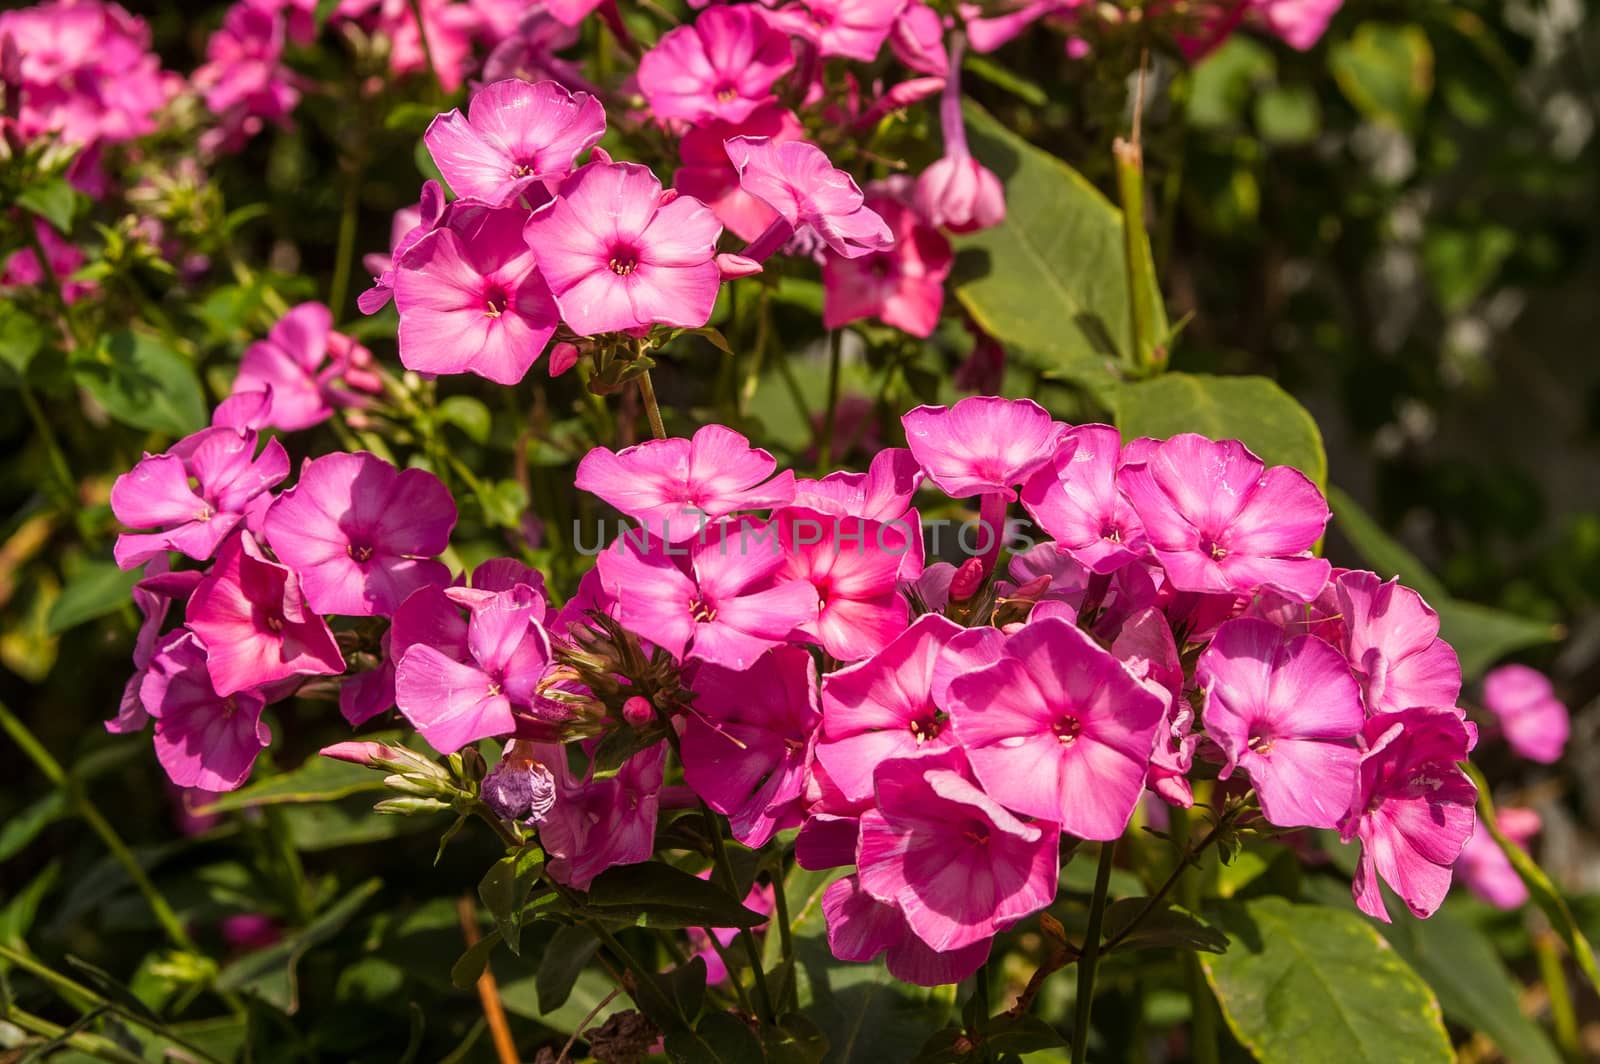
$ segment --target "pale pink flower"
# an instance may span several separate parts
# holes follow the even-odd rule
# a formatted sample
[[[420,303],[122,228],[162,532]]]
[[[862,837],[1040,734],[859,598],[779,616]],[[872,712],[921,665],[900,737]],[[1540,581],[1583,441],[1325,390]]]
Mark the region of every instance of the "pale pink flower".
[[[918,178],[914,194],[915,208],[930,224],[959,232],[970,232],[998,225],[1005,217],[1005,194],[999,178],[972,156],[968,143],[962,109],[962,97],[959,73],[966,38],[957,34],[950,59],[950,71],[942,92],[940,116],[945,154],[926,168]]]
[[[1333,16],[1342,6],[1344,0],[1249,0],[1246,6],[1251,17],[1263,23],[1275,35],[1292,47],[1302,51],[1308,50],[1320,40]]]
[[[701,13],[693,24],[676,27],[665,34],[640,60],[636,78],[655,120],[682,119],[696,123],[715,119],[736,123],[746,120],[756,108],[773,100],[772,85],[795,65],[788,36],[770,27],[758,5],[712,7]]]
[[[264,702],[259,693],[243,690],[223,696],[214,689],[207,667],[207,652],[193,633],[186,630],[172,633],[158,649],[141,684],[140,699],[155,722],[154,742],[157,758],[171,780],[178,785],[218,792],[236,789],[249,775],[257,756],[271,741],[271,732],[261,719]]]
[[[889,43],[897,59],[909,69],[942,79],[950,73],[951,61],[944,42],[945,30],[943,16],[921,0],[913,0],[905,8],[891,29]]]
[[[1482,682],[1484,707],[1498,718],[1505,737],[1512,750],[1520,756],[1539,763],[1550,764],[1560,760],[1570,733],[1570,722],[1567,707],[1557,699],[1549,679],[1542,673],[1522,665],[1510,664],[1493,669]]]
[[[510,206],[529,195],[528,206],[538,206],[575,167],[577,158],[598,142],[605,130],[605,113],[599,101],[586,93],[572,93],[554,81],[529,84],[515,78],[488,84],[473,95],[465,117],[457,108],[435,118],[423,137],[430,153],[453,194],[477,199],[496,207]]]
[[[849,174],[834,167],[819,147],[802,140],[783,142],[739,136],[725,141],[725,149],[738,173],[741,187],[776,211],[781,220],[751,244],[744,254],[761,262],[793,236],[822,241],[835,254],[849,260],[891,247],[894,237],[881,215],[866,205],[864,195]]]
[[[1119,490],[1117,475],[1121,460],[1120,432],[1107,425],[1085,425],[1067,429],[1052,461],[1032,475],[1022,489],[1022,501],[1026,509],[1059,546],[1096,573],[1110,573],[1146,555],[1145,537],[1136,512]]]
[[[1017,496],[1016,486],[1056,459],[1064,427],[1031,399],[1014,400],[985,396],[964,397],[952,407],[921,406],[902,416],[909,449],[937,487],[953,498],[997,494],[1014,500]]]

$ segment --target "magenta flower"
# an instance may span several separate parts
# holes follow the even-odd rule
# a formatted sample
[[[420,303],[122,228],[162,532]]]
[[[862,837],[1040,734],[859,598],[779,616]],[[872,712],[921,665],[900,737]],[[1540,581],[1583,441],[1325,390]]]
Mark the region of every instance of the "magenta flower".
[[[218,695],[225,696],[300,675],[339,675],[346,663],[325,621],[306,608],[297,577],[288,567],[265,559],[248,533],[239,533],[220,547],[215,564],[196,587],[186,607],[186,622],[206,647],[208,669]]]
[[[894,758],[911,757],[946,749],[956,741],[947,712],[933,697],[936,668],[950,643],[967,630],[937,614],[925,614],[870,658],[824,676],[822,687],[822,735],[816,744],[816,758],[848,801],[867,801],[873,796],[873,772],[879,764]]]
[[[1360,691],[1341,653],[1313,636],[1291,637],[1266,621],[1242,617],[1223,624],[1199,660],[1195,678],[1206,694],[1203,714],[1207,733],[1221,748],[1226,759],[1220,778],[1229,778],[1237,766],[1243,768],[1257,791],[1266,820],[1280,827],[1334,828],[1348,810],[1360,755],[1353,742],[1365,722]]]
[[[459,660],[427,642],[415,642],[405,649],[395,669],[395,703],[402,714],[437,751],[448,754],[479,738],[512,734],[517,724],[514,709],[530,710],[536,703],[536,688],[551,661],[551,645],[542,625],[545,609],[544,599],[525,585],[492,595],[471,608],[467,636],[467,660]]]
[[[202,93],[206,108],[219,119],[219,126],[202,137],[207,150],[237,151],[268,122],[287,128],[290,116],[300,100],[299,80],[283,62],[285,23],[277,14],[253,3],[237,3],[228,10],[220,29],[206,41],[206,63],[195,70],[192,80],[195,88]]]
[[[1022,503],[1043,530],[1049,533],[1059,547],[1096,573],[1109,573],[1146,556],[1144,531],[1135,511],[1119,489],[1117,475],[1121,460],[1120,432],[1106,425],[1085,425],[1068,429],[1052,462],[1035,472],[1022,487]]]
[[[186,599],[203,575],[198,571],[170,572],[170,555],[162,553],[151,558],[146,567],[144,578],[134,585],[130,596],[143,617],[132,653],[134,672],[126,682],[117,715],[104,723],[108,733],[121,734],[142,730],[148,721],[148,715],[141,700],[141,686],[155,653],[171,605],[176,598]]]
[[[949,685],[950,712],[957,736],[987,792],[1008,809],[1060,823],[1063,831],[1085,839],[1112,840],[1123,832],[1142,793],[1158,729],[1165,715],[1165,701],[1146,688],[1091,637],[1064,620],[1049,618],[1030,622],[1008,640],[998,660],[988,667],[956,676]]]
[[[207,560],[243,520],[250,504],[284,479],[288,472],[288,455],[278,440],[269,440],[259,457],[255,457],[256,434],[219,426],[188,436],[164,455],[148,455],[114,482],[109,499],[114,514],[122,524],[135,528],[158,528],[161,532],[119,535],[112,554],[121,569],[131,569],[162,553],[173,549],[197,560]]]
[[[1550,764],[1560,760],[1570,733],[1570,721],[1567,707],[1556,698],[1551,683],[1544,674],[1522,665],[1513,664],[1497,667],[1486,676],[1483,683],[1483,705],[1498,718],[1506,739],[1512,750],[1520,756],[1539,763]]]
[[[1269,469],[1238,440],[1215,442],[1194,434],[1181,434],[1149,449],[1145,462],[1125,465],[1118,479],[1144,527],[1148,539],[1172,586],[1183,591],[1245,594],[1267,586],[1306,603],[1316,598],[1327,582],[1330,563],[1309,554],[1331,516],[1321,492],[1301,473],[1284,465]]]
[[[755,241],[780,215],[761,199],[742,187],[737,169],[729,158],[724,143],[734,137],[765,138],[777,144],[802,139],[805,131],[793,113],[777,104],[769,104],[758,108],[740,123],[710,121],[697,124],[684,135],[679,144],[680,166],[673,178],[675,188],[706,203],[726,228],[747,242]]]
[[[1250,0],[1245,6],[1250,15],[1262,22],[1271,32],[1293,48],[1304,51],[1313,47],[1325,32],[1333,16],[1342,6],[1343,0]]]
[[[818,616],[803,627],[834,657],[844,661],[859,660],[874,653],[907,628],[908,604],[898,591],[903,560],[913,545],[902,525],[820,513],[793,506],[775,513],[772,524],[785,551],[784,564],[776,571],[776,580],[810,583],[818,604]]]
[[[728,816],[734,839],[755,849],[764,845],[776,830],[798,825],[803,806],[807,750],[819,721],[816,668],[808,652],[796,647],[779,647],[765,654],[743,673],[707,664],[696,672],[693,686],[696,696],[692,712],[687,715],[681,741],[685,782],[715,810]]]
[[[556,801],[539,823],[539,840],[551,859],[548,869],[557,880],[578,890],[587,890],[596,876],[612,866],[648,861],[653,852],[659,799],[667,750],[666,743],[659,743],[629,758],[613,777],[594,780],[592,767],[584,779],[575,778],[568,767],[566,750],[560,746],[536,745],[537,756],[555,775],[557,788]]]
[[[550,191],[575,168],[577,157],[597,143],[605,131],[605,111],[598,100],[586,93],[572,93],[553,81],[529,84],[514,78],[486,85],[472,96],[465,117],[457,108],[436,117],[423,136],[428,150],[452,192],[458,197],[474,198],[494,207],[509,207],[528,194],[530,207],[547,199],[548,192],[533,187],[540,184]]]
[[[768,16],[775,26],[814,45],[822,56],[837,56],[868,63],[875,59],[896,20],[905,6],[905,0],[798,0],[772,12]]]
[[[155,721],[154,742],[157,758],[174,784],[217,792],[235,790],[249,775],[257,756],[271,741],[270,729],[260,720],[265,703],[258,693],[243,690],[224,696],[214,690],[207,666],[207,653],[193,632],[185,630],[170,634],[153,657],[141,686],[140,699]]]
[[[822,242],[837,255],[849,260],[892,247],[895,238],[882,216],[866,205],[864,195],[849,174],[832,166],[825,153],[811,143],[800,140],[784,142],[740,136],[725,141],[725,149],[739,175],[740,187],[772,208],[780,218],[743,253],[760,262],[794,236],[806,236]]]
[[[907,515],[916,492],[923,480],[923,473],[912,452],[903,448],[885,448],[873,456],[866,473],[843,471],[832,473],[819,480],[801,480],[796,482],[795,504],[823,512],[854,516],[885,523],[897,521]]]
[[[447,210],[440,226],[425,235],[399,259],[394,282],[395,302],[400,315],[399,354],[405,367],[427,373],[470,372],[500,384],[518,384],[546,346],[558,323],[558,314],[544,277],[536,270],[533,252],[523,243],[521,227],[528,212],[517,208],[498,210],[458,201]]]
[[[629,532],[601,554],[597,565],[606,590],[619,600],[618,617],[624,626],[669,652],[676,660],[697,659],[737,670],[749,668],[767,650],[786,641],[795,629],[815,621],[819,610],[815,589],[803,580],[774,585],[773,578],[785,561],[773,527],[746,518],[726,520],[710,527],[690,547],[674,549],[651,536]]]
[[[699,15],[693,24],[670,29],[640,60],[637,75],[640,91],[645,97],[655,120],[680,119],[696,123],[717,119],[735,123],[745,121],[756,108],[773,100],[772,85],[795,65],[788,36],[770,27],[758,7],[749,6],[711,7]]]
[[[919,758],[886,762],[876,771],[876,806],[862,814],[858,850],[858,872],[862,888],[873,898],[898,908],[912,931],[934,951],[944,952],[974,945],[1048,905],[1055,896],[1060,829],[1053,823],[1021,821],[977,785],[960,751],[953,749]]]
[[[371,354],[348,337],[332,330],[332,313],[321,303],[304,303],[293,308],[270,329],[267,339],[253,343],[245,351],[231,391],[235,397],[254,392],[265,394],[263,408],[250,418],[250,427],[294,431],[310,427],[330,418],[336,408],[359,405],[364,401],[350,392],[350,372],[360,360],[370,363]],[[354,378],[370,391],[381,390],[381,384],[358,371]],[[333,362],[323,368],[331,353]]]
[[[993,939],[985,939],[961,948],[943,952],[935,951],[912,931],[901,911],[876,899],[862,888],[859,875],[848,875],[828,885],[822,901],[830,948],[836,959],[866,963],[883,953],[888,970],[894,978],[920,986],[937,986],[962,982],[976,973],[989,956]]]
[[[953,407],[921,406],[902,416],[909,448],[935,485],[954,499],[983,494],[1000,494],[1011,500],[1018,496],[1014,489],[1055,458],[1064,427],[1031,399],[1012,400],[986,396],[971,396],[957,402]]]
[[[921,0],[912,0],[892,26],[889,43],[897,59],[911,70],[937,78],[945,78],[950,70],[951,60],[944,43],[945,29],[940,13]]]
[[[1004,190],[997,176],[972,156],[967,139],[961,104],[962,96],[959,72],[966,39],[957,33],[949,61],[949,73],[941,94],[940,116],[945,154],[926,168],[916,181],[914,203],[918,211],[930,224],[963,233],[992,227],[1004,221],[1006,207]]]
[[[541,269],[567,325],[583,336],[645,327],[654,323],[699,328],[708,321],[722,279],[714,256],[722,227],[708,207],[692,197],[664,190],[650,169],[634,163],[593,162],[580,169],[564,182],[557,197],[530,216],[524,230],[526,242],[537,251]]]
[[[927,338],[937,326],[944,299],[944,282],[952,268],[954,256],[948,241],[934,228],[923,223],[912,209],[892,198],[869,195],[864,203],[885,221],[894,239],[893,247],[856,258],[826,257],[823,267],[824,299],[823,317],[825,328],[834,329],[858,320],[875,318],[917,337]]]
[[[374,314],[388,304],[392,297],[395,283],[397,261],[426,234],[434,229],[443,216],[446,205],[443,190],[437,181],[429,180],[423,183],[417,205],[396,211],[391,226],[390,251],[388,255],[370,254],[363,257],[363,266],[373,275],[373,287],[361,293],[358,299],[358,309],[364,314]]]
[[[1455,706],[1461,691],[1461,672],[1456,652],[1438,636],[1439,618],[1414,590],[1401,586],[1396,579],[1384,583],[1372,572],[1356,571],[1340,573],[1333,582],[1344,637],[1343,646],[1351,667],[1360,681],[1368,713],[1392,712],[1415,706]]]
[[[1518,909],[1527,902],[1529,895],[1526,886],[1495,839],[1486,829],[1474,831],[1454,866],[1454,870],[1473,893],[1487,903],[1503,910]],[[1530,808],[1502,807],[1497,812],[1497,821],[1503,835],[1524,850],[1542,828],[1540,815]]]
[[[1452,867],[1474,830],[1477,788],[1457,765],[1468,755],[1472,740],[1463,720],[1453,709],[1414,707],[1395,713],[1377,714],[1366,721],[1362,735],[1365,747],[1351,809],[1340,827],[1345,843],[1358,836],[1363,847],[1352,888],[1357,907],[1374,918],[1390,922],[1378,883],[1380,876],[1400,897],[1414,916],[1429,917],[1442,902],[1450,887]]]
[[[770,509],[788,504],[794,497],[794,475],[788,469],[774,477],[777,462],[768,451],[751,447],[748,438],[724,426],[712,424],[699,428],[692,439],[674,438],[651,440],[617,452],[596,446],[579,462],[574,485],[599,497],[667,543],[678,543],[697,535],[707,522],[743,510]]]
[[[447,548],[457,511],[448,491],[435,475],[419,469],[400,470],[367,452],[331,454],[305,462],[298,483],[275,501],[265,517],[265,534],[276,555],[298,573],[309,605],[319,613],[354,616],[389,615],[418,587],[449,582],[449,569],[433,559]]]

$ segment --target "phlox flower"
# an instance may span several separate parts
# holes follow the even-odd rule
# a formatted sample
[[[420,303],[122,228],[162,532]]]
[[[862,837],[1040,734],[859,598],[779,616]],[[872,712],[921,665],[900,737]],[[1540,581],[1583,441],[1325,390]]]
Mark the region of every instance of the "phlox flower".
[[[519,208],[493,209],[459,201],[451,205],[438,227],[422,237],[397,262],[394,299],[401,318],[398,335],[400,360],[407,368],[428,373],[470,372],[500,384],[518,384],[552,337],[559,318],[544,277],[535,268],[535,256],[523,241],[521,228],[527,212]]]
[[[358,299],[358,309],[364,314],[374,314],[388,304],[393,294],[396,261],[437,225],[443,215],[446,204],[443,189],[437,181],[429,180],[423,183],[417,205],[396,211],[391,224],[390,253],[386,255],[371,254],[364,256],[363,265],[373,277],[373,287],[361,293]]]
[[[743,510],[768,509],[785,505],[794,499],[794,474],[787,469],[774,476],[777,464],[770,452],[751,446],[748,438],[722,425],[710,424],[698,429],[692,439],[674,438],[647,441],[618,452],[596,446],[579,462],[574,485],[599,497],[669,544],[681,542],[698,534],[707,522]]]
[[[945,29],[942,15],[921,0],[912,0],[892,26],[889,43],[897,59],[911,70],[934,77],[943,78],[950,72],[951,60],[944,43]]]
[[[927,167],[917,179],[913,199],[918,212],[931,224],[959,232],[970,232],[998,225],[1005,218],[1005,195],[998,177],[971,155],[962,110],[962,96],[959,72],[966,39],[957,34],[949,63],[949,73],[942,90],[940,115],[945,154]]]
[[[1196,713],[1185,695],[1185,679],[1181,657],[1172,631],[1161,612],[1150,606],[1131,613],[1121,624],[1109,650],[1128,670],[1162,699],[1167,709],[1157,731],[1146,785],[1169,804],[1189,809],[1194,803],[1189,778],[1201,733],[1193,729]],[[1037,608],[1031,616],[1040,617],[1046,614]]]
[[[953,499],[983,494],[1000,494],[1011,500],[1017,497],[1015,487],[1056,458],[1064,427],[1035,402],[1027,399],[1014,400],[985,396],[971,396],[958,401],[953,407],[921,406],[902,416],[908,447],[932,482]]]
[[[1412,707],[1399,712],[1378,714],[1366,720],[1361,736],[1365,747],[1350,811],[1340,826],[1343,841],[1359,838],[1363,846],[1352,889],[1357,908],[1378,920],[1390,922],[1379,886],[1379,877],[1393,889],[1414,915],[1426,918],[1440,906],[1450,886],[1452,867],[1474,830],[1477,788],[1457,764],[1467,757],[1473,741],[1466,724],[1453,708]]]
[[[402,714],[436,750],[448,754],[479,738],[511,734],[517,727],[515,709],[530,710],[536,703],[536,687],[551,660],[550,642],[542,624],[546,608],[542,597],[524,584],[479,601],[470,611],[467,635],[468,660],[460,661],[427,642],[415,642],[405,649],[395,669],[395,703]]]
[[[44,252],[47,263],[59,282],[63,301],[70,305],[99,289],[95,281],[77,281],[69,279],[86,263],[86,257],[80,249],[60,235],[50,224],[36,218],[30,222]],[[6,257],[0,270],[0,291],[42,285],[46,277],[33,247],[23,247]]]
[[[866,473],[838,471],[817,480],[796,480],[795,504],[821,513],[853,517],[894,527],[909,537],[900,558],[899,577],[912,582],[921,576],[925,562],[920,515],[910,504],[923,479],[921,468],[909,450],[902,448],[884,448],[874,455]]]
[[[666,743],[659,743],[630,757],[613,777],[594,780],[592,767],[584,778],[575,777],[568,766],[566,749],[558,746],[537,745],[536,756],[554,772],[557,788],[556,801],[539,823],[539,841],[551,858],[549,870],[557,880],[578,890],[587,890],[596,876],[612,866],[645,862],[653,854],[659,799],[667,750]]]
[[[945,952],[981,943],[1025,916],[1048,906],[1057,891],[1059,829],[1053,822],[1020,820],[978,785],[958,748],[920,758],[885,762],[876,770],[875,781],[876,806],[862,814],[857,863],[861,886],[872,897],[899,910],[914,933],[934,951]]]
[[[1567,707],[1556,698],[1550,681],[1544,674],[1522,665],[1510,664],[1493,669],[1483,681],[1483,702],[1485,707],[1498,718],[1505,737],[1512,750],[1520,756],[1539,763],[1550,764],[1559,761],[1570,733],[1570,721]]]
[[[186,599],[202,576],[199,571],[190,570],[174,573],[170,571],[170,555],[162,553],[152,557],[146,565],[144,578],[134,585],[130,596],[143,617],[136,636],[132,658],[135,671],[126,683],[116,716],[104,723],[107,731],[117,734],[141,731],[149,720],[140,696],[142,682],[153,658],[171,606],[176,599]]]
[[[527,82],[556,81],[570,89],[592,91],[592,87],[583,77],[578,65],[558,55],[578,39],[577,30],[555,18],[546,4],[528,4],[521,0],[512,0],[507,4],[496,5],[511,16],[510,28],[489,27],[495,43],[484,61],[481,78],[489,83],[514,77]],[[490,21],[487,5],[480,3],[486,22]]]
[[[929,337],[937,326],[944,299],[944,282],[952,269],[954,255],[947,240],[934,228],[924,223],[912,209],[895,199],[868,193],[864,204],[883,218],[893,238],[893,247],[856,258],[828,255],[823,264],[824,301],[823,314],[824,326],[832,330],[860,319],[875,318],[920,338]]]
[[[484,778],[480,787],[481,798],[495,814],[507,820],[534,825],[543,819],[554,806],[557,799],[557,784],[554,772],[537,758],[539,747],[527,741],[514,739],[507,743],[499,763]]]
[[[950,713],[958,740],[966,750],[974,771],[992,798],[1016,812],[1058,822],[1065,832],[1085,839],[1112,840],[1124,832],[1143,789],[1158,729],[1165,716],[1165,701],[1144,686],[1091,637],[1063,619],[1047,618],[1030,622],[1007,641],[998,660],[987,667],[956,676],[949,684]]]
[[[555,82],[528,83],[514,78],[486,85],[472,96],[466,116],[456,108],[435,118],[424,135],[425,145],[455,196],[475,198],[495,207],[509,206],[530,195],[529,207],[544,201],[559,182],[573,171],[577,157],[597,143],[605,131],[605,113],[599,101],[586,93],[572,93]]]
[[[865,205],[865,197],[850,175],[834,167],[821,149],[804,140],[783,142],[742,136],[729,138],[723,147],[738,172],[741,188],[770,206],[782,219],[748,247],[744,254],[760,262],[793,236],[810,237],[825,244],[834,254],[850,260],[891,247],[895,236],[878,212]]]
[[[1360,755],[1353,742],[1365,722],[1359,688],[1340,652],[1314,636],[1290,636],[1268,622],[1248,617],[1224,622],[1199,660],[1196,677],[1205,694],[1203,716],[1207,734],[1220,746],[1226,759],[1220,778],[1229,778],[1236,767],[1242,767],[1255,787],[1267,822],[1282,827],[1334,828],[1348,810]]]
[[[886,966],[892,977],[919,986],[935,986],[959,983],[975,974],[989,956],[992,939],[984,939],[957,949],[941,952],[934,950],[912,931],[900,909],[873,898],[861,885],[859,875],[851,874],[835,881],[825,890],[822,903],[831,952],[839,960],[869,962],[884,953]]]
[[[258,692],[242,690],[223,696],[214,689],[207,665],[207,652],[192,631],[173,632],[155,653],[141,684],[140,699],[155,722],[154,741],[157,758],[171,780],[180,786],[218,792],[236,789],[249,775],[257,755],[271,743],[271,732],[261,719],[264,703]]]
[[[742,186],[737,168],[729,158],[724,143],[735,137],[764,138],[779,144],[803,139],[804,129],[792,112],[775,103],[758,107],[742,122],[734,123],[716,120],[698,123],[685,134],[679,143],[680,166],[672,179],[675,188],[706,203],[726,228],[747,242],[754,241],[779,218],[778,212]]]
[[[771,12],[769,17],[775,26],[812,44],[823,57],[837,56],[868,63],[875,59],[896,20],[905,6],[907,0],[799,0]]]
[[[131,471],[117,478],[109,496],[114,515],[125,525],[135,528],[157,528],[158,533],[121,533],[112,551],[119,568],[131,569],[162,553],[173,549],[199,561],[210,558],[220,544],[244,521],[247,508],[288,475],[288,455],[278,440],[272,439],[256,457],[256,433],[217,426],[183,439],[166,454],[144,456]]]
[[[799,647],[778,647],[760,657],[750,669],[741,672],[703,664],[694,675],[695,706],[684,722],[681,745],[685,781],[713,809],[728,816],[733,838],[755,849],[767,843],[774,831],[800,823],[808,746],[819,721],[816,668],[809,654]]]
[[[1463,849],[1453,869],[1472,893],[1487,903],[1503,910],[1515,910],[1527,902],[1529,894],[1526,886],[1495,839],[1484,826],[1479,825]],[[1541,830],[1542,824],[1539,814],[1530,808],[1502,807],[1497,810],[1497,823],[1503,834],[1511,841],[1524,849]]]
[[[218,129],[206,134],[203,143],[211,150],[238,151],[267,121],[286,128],[300,97],[296,76],[282,63],[286,22],[275,13],[253,3],[236,3],[226,12],[221,28],[206,41],[206,62],[195,71],[192,83],[201,91],[206,107],[221,121]]]
[[[471,57],[472,41],[479,28],[480,16],[471,6],[443,0],[356,0],[355,4],[345,0],[340,9],[351,14],[377,6],[376,28],[389,38],[389,69],[398,74],[433,72],[445,94],[454,93],[463,83]],[[418,25],[415,11],[421,11],[422,26]],[[426,46],[421,35],[425,30]]]
[[[1412,590],[1393,580],[1385,582],[1369,571],[1342,572],[1333,581],[1344,638],[1343,648],[1361,685],[1368,713],[1391,712],[1415,706],[1455,706],[1461,690],[1461,672],[1456,652],[1438,636],[1439,616]]]
[[[337,407],[359,406],[365,401],[350,390],[352,385],[369,392],[381,391],[381,382],[361,364],[371,365],[371,353],[347,336],[332,330],[332,312],[321,303],[303,303],[291,309],[271,328],[266,339],[251,344],[245,351],[232,387],[232,396],[263,393],[263,407],[250,418],[250,427],[294,431],[310,427],[330,418]]]
[[[698,659],[734,669],[747,669],[767,650],[786,641],[795,629],[815,621],[818,611],[816,590],[806,581],[774,582],[774,576],[786,561],[772,527],[745,518],[725,520],[709,527],[694,543],[677,549],[648,534],[628,533],[601,553],[597,564],[604,588],[619,601],[617,616],[624,626],[669,652],[677,660]]]
[[[1022,487],[1022,501],[1025,508],[1062,550],[1096,573],[1109,573],[1140,559],[1146,552],[1144,532],[1135,511],[1119,489],[1117,477],[1122,451],[1119,431],[1107,425],[1084,425],[1067,429],[1052,461],[1035,472]]]
[[[709,7],[691,24],[670,29],[640,60],[637,75],[640,91],[648,102],[652,116],[657,120],[680,119],[696,123],[717,119],[736,123],[746,120],[756,108],[773,100],[772,85],[795,65],[788,36],[770,27],[757,5]]]
[[[241,531],[221,546],[214,564],[195,589],[186,607],[186,622],[205,646],[208,670],[218,695],[226,696],[298,675],[338,675],[344,671],[345,662],[325,621],[306,607],[297,576],[287,567],[265,558],[249,534]]]
[[[715,256],[721,225],[708,207],[692,197],[664,190],[649,168],[633,163],[591,162],[562,183],[558,196],[529,217],[524,230],[526,242],[534,249],[562,317],[575,333],[590,335],[640,328],[656,323],[699,328],[708,321],[722,280]]]
[[[1126,462],[1118,478],[1170,583],[1177,590],[1216,593],[1249,593],[1266,586],[1301,601],[1313,601],[1326,584],[1331,566],[1309,553],[1326,526],[1330,513],[1321,492],[1302,473],[1285,466],[1269,468],[1237,440],[1215,442],[1194,434],[1181,434],[1150,448],[1141,463]]]
[[[1275,35],[1292,47],[1302,51],[1308,50],[1320,40],[1333,16],[1342,6],[1344,0],[1249,0],[1246,6],[1251,17],[1260,21]]]
[[[793,506],[775,513],[772,523],[785,550],[784,564],[776,571],[776,580],[809,583],[816,595],[818,615],[802,629],[815,637],[829,654],[843,661],[855,661],[874,653],[906,628],[909,607],[898,591],[902,560],[913,545],[902,524],[877,522],[851,516],[828,515]]]

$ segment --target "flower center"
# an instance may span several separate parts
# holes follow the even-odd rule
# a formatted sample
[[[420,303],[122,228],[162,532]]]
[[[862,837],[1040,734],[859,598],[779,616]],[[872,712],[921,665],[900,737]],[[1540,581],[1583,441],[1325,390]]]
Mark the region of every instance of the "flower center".
[[[1077,739],[1082,732],[1082,724],[1078,717],[1068,714],[1053,724],[1052,729],[1061,744],[1065,746],[1070,745]]]
[[[936,712],[926,717],[912,719],[909,723],[908,729],[918,747],[937,738],[941,734],[943,725]]]
[[[692,619],[697,623],[710,623],[716,619],[716,609],[700,599],[691,600],[689,604]]]
[[[215,510],[208,504],[203,504],[200,509],[195,512],[193,519],[197,521],[206,522],[210,521],[215,514]]]
[[[1219,561],[1225,557],[1228,553],[1227,549],[1215,540],[1206,540],[1201,543],[1201,549],[1213,559]]]
[[[607,265],[611,271],[620,276],[628,276],[638,268],[638,254],[635,249],[623,246],[613,248]]]
[[[223,701],[221,709],[222,715],[224,720],[228,719],[237,711],[239,707],[235,698],[231,696]]]
[[[739,94],[737,88],[728,82],[723,82],[718,85],[714,91],[714,95],[716,100],[721,103],[729,103],[738,98]]]
[[[977,845],[983,846],[989,843],[991,835],[988,826],[980,823],[972,823],[962,834],[963,838]]]
[[[267,615],[264,619],[265,627],[272,632],[277,633],[282,631],[284,624],[284,619],[278,615]]]
[[[492,319],[497,319],[505,313],[509,302],[508,292],[497,286],[489,289],[485,294],[485,316]]]
[[[1263,735],[1253,734],[1248,737],[1248,747],[1254,753],[1265,756],[1271,752],[1274,742],[1272,737]]]
[[[519,162],[511,169],[511,176],[515,178],[520,178],[532,176],[533,170],[531,164]]]
[[[374,547],[366,545],[360,545],[353,543],[347,545],[347,554],[354,560],[360,563],[368,562],[372,557],[374,552]]]
[[[821,9],[811,8],[808,13],[810,21],[814,27],[820,30],[826,29],[831,26],[833,19],[832,13]]]

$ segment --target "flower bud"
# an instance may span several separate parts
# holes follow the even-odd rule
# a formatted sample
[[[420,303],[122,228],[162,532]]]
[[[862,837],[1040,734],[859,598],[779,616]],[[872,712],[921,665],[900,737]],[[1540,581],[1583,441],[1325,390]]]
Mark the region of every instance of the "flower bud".
[[[449,803],[430,798],[412,797],[384,799],[374,805],[374,811],[379,813],[405,815],[421,815],[450,810],[453,806]]]
[[[985,576],[982,558],[969,558],[958,568],[951,581],[949,596],[952,602],[961,603],[969,601],[981,590]]]
[[[628,724],[637,729],[641,729],[648,726],[656,720],[655,712],[650,702],[641,696],[636,695],[628,698],[624,703],[622,709],[622,717]]]
[[[1003,188],[997,177],[970,155],[948,154],[929,166],[917,180],[913,199],[916,208],[931,224],[959,232],[969,232],[991,227],[1005,220],[1005,204]]]

